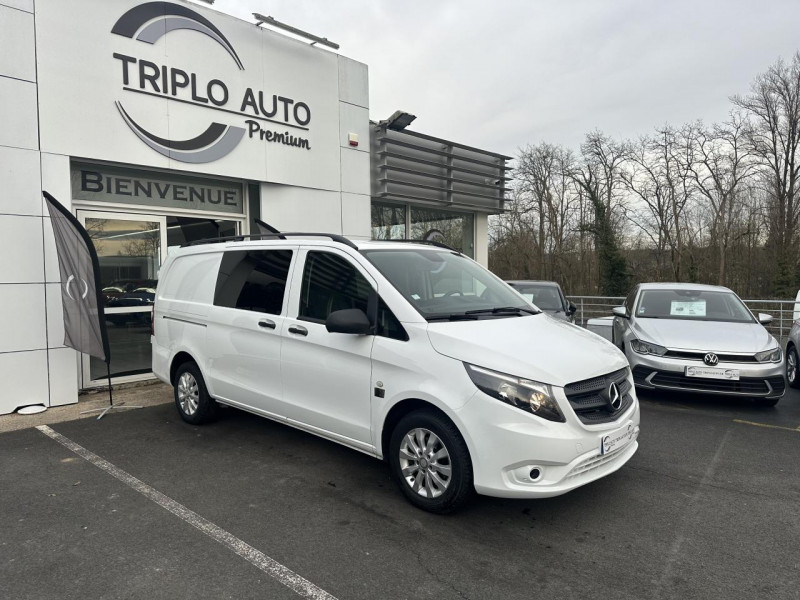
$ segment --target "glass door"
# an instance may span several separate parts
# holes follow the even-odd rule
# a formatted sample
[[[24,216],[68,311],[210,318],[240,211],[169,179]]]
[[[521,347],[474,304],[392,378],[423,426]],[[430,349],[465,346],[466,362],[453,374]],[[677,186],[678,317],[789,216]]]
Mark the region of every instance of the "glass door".
[[[151,373],[151,347],[150,338],[152,310],[160,267],[166,255],[166,217],[158,216],[79,210],[77,216],[93,240],[99,258],[101,289],[111,354],[110,366],[111,376],[117,378],[136,379]],[[82,387],[103,383],[106,378],[106,365],[101,359],[82,355]]]

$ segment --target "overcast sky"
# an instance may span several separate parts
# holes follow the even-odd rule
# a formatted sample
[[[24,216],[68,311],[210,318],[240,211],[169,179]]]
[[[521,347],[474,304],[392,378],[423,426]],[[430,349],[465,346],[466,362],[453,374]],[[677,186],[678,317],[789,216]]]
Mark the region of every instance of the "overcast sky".
[[[578,149],[585,133],[596,128],[616,137],[634,138],[665,122],[678,125],[697,118],[710,122],[726,119],[731,94],[746,93],[753,78],[781,56],[789,59],[800,46],[800,3],[796,0],[550,0],[217,0],[213,8],[252,21],[251,13],[259,12],[341,44],[340,53],[369,65],[371,118],[378,121],[400,108],[418,116],[411,129],[513,156],[522,145],[547,141]]]

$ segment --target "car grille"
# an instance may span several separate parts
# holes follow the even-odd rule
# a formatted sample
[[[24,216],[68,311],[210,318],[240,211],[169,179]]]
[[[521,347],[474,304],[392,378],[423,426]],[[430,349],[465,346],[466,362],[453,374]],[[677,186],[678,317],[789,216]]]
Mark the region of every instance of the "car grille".
[[[696,351],[668,350],[664,356],[670,358],[676,358],[688,360],[694,360],[703,361],[708,352]],[[753,363],[757,362],[755,355],[741,355],[733,354],[715,353],[720,363]]]
[[[627,445],[621,449],[604,455],[597,455],[586,458],[575,466],[564,478],[569,479],[581,476],[593,471],[607,464],[615,461],[624,455],[629,446]]]
[[[627,367],[603,376],[568,384],[564,387],[565,394],[577,417],[585,424],[597,424],[615,421],[632,405],[631,386],[627,379],[628,369]],[[622,403],[619,409],[615,411],[611,408],[606,400],[601,396],[601,392],[605,391],[612,381],[616,383],[622,398]]]
[[[785,391],[785,382],[783,376],[775,376],[764,379],[744,377],[737,381],[727,380],[706,379],[686,376],[682,373],[658,371],[639,365],[633,369],[634,382],[639,385],[681,389],[700,392],[760,396],[771,396],[782,395]]]

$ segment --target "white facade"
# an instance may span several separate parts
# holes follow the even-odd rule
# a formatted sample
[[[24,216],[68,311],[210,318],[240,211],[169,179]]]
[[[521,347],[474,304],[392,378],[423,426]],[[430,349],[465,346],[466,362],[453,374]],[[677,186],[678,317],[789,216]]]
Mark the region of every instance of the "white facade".
[[[46,190],[77,215],[138,215],[155,222],[172,215],[221,216],[216,211],[120,205],[120,196],[109,197],[112,202],[73,201],[71,175],[76,163],[133,169],[140,175],[190,175],[238,185],[245,197],[255,184],[260,190],[260,217],[282,230],[327,231],[364,239],[370,236],[369,144],[351,147],[349,133],[369,140],[367,66],[195,4],[175,0],[164,4],[164,14],[150,15],[137,8],[148,3],[134,0],[0,0],[0,250],[0,377],[5,385],[0,397],[0,415],[30,404],[53,406],[76,402],[78,389],[89,384],[87,358],[64,346],[58,266],[52,232],[40,192]],[[237,217],[238,233],[248,233],[251,213],[246,196]]]

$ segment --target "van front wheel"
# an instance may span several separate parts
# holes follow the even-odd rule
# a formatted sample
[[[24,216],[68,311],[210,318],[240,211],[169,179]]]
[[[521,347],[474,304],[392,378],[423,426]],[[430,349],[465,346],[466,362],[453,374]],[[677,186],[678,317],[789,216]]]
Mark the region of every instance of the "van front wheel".
[[[217,415],[218,405],[208,394],[204,381],[197,365],[192,362],[186,362],[179,367],[175,375],[174,394],[176,406],[181,417],[185,422],[196,425],[212,421]]]
[[[415,411],[402,418],[392,433],[389,446],[389,462],[392,475],[403,493],[411,503],[420,508],[434,513],[445,514],[456,510],[465,504],[474,491],[472,465],[466,444],[454,424],[443,416],[431,411]]]

